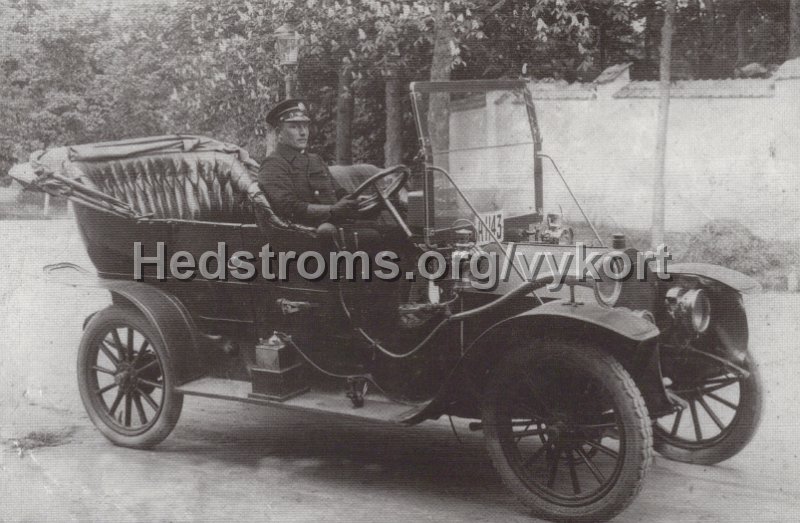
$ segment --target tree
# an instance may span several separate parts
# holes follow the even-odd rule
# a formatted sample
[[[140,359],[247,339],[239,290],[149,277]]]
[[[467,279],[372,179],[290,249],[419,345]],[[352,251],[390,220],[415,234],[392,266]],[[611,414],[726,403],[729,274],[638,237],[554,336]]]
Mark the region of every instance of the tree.
[[[668,124],[670,93],[671,54],[672,50],[673,22],[676,10],[676,0],[666,0],[660,55],[660,95],[658,115],[658,125],[656,149],[656,176],[654,184],[654,192],[651,243],[654,248],[664,243],[665,213],[665,183],[666,145]]]
[[[389,66],[384,74],[385,80],[385,127],[384,160],[386,166],[394,165],[402,163],[404,150],[403,143],[403,120],[402,116],[403,104],[402,94],[404,90],[403,85],[402,69],[395,66]]]
[[[786,60],[789,43],[789,27],[786,22],[790,0],[764,0],[757,2],[742,0],[685,0],[678,3],[675,19],[675,32],[673,36],[672,79],[696,79],[729,78],[735,74],[736,68],[754,62],[767,66],[781,63]],[[659,32],[663,18],[663,0],[641,0],[635,6],[636,17],[646,20],[643,45],[645,58],[632,72],[636,79],[655,79],[658,75],[658,59],[653,51],[658,48]]]
[[[736,64],[740,67],[749,64],[747,44],[748,36],[748,29],[752,24],[752,18],[756,12],[758,6],[745,2],[739,2],[736,7],[738,11],[735,18],[736,36],[736,47],[737,51],[736,56]]]
[[[606,65],[654,56],[665,0],[373,0],[268,0],[181,2],[118,13],[118,9],[86,10],[67,0],[7,0],[0,6],[0,171],[44,146],[171,132],[206,134],[245,146],[257,159],[267,153],[265,114],[278,101],[283,80],[275,55],[274,29],[287,21],[295,25],[304,39],[298,70],[298,86],[314,110],[315,127],[311,147],[331,159],[376,163],[409,162],[418,145],[405,86],[412,80],[520,77],[591,81]],[[671,77],[730,77],[739,60],[775,64],[799,53],[800,0],[766,0],[756,3],[739,0],[682,0],[676,11]],[[448,129],[435,96],[431,108],[431,136],[446,146]],[[656,78],[656,66],[637,78]]]
[[[351,68],[349,64],[345,63],[339,68],[338,83],[338,88],[336,112],[336,164],[341,165],[349,165],[353,163],[352,146],[352,130],[354,107],[354,97],[352,91],[351,73]]]
[[[800,0],[789,0],[789,45],[787,59],[800,57]]]
[[[51,5],[47,2],[16,2],[9,5],[0,6],[3,29],[0,33],[0,63],[5,74],[0,75],[0,98],[6,103],[0,104],[0,161],[4,174],[11,163],[25,159],[31,151],[47,146],[83,142],[97,135],[108,108],[106,91],[94,89],[95,83],[107,66],[105,48],[98,42],[113,41],[109,11],[101,11],[77,13],[69,3],[63,6]]]
[[[436,9],[437,3],[428,1],[398,2],[390,0],[347,0],[337,9],[324,10],[302,20],[301,27],[308,40],[304,50],[303,64],[314,63],[317,76],[314,83],[319,86],[319,71],[335,63],[344,63],[351,74],[343,77],[338,71],[337,78],[353,81],[348,85],[338,81],[336,92],[348,94],[359,101],[353,119],[354,128],[362,126],[368,133],[357,133],[352,143],[361,160],[388,163],[404,160],[404,154],[414,149],[406,146],[410,121],[402,117],[410,112],[408,101],[402,96],[407,80],[430,78],[431,61],[437,29],[436,20],[437,13],[443,13],[440,27],[459,28],[460,37],[466,38],[470,32],[462,28],[478,23],[468,15],[468,1],[439,2],[441,9]],[[448,76],[456,62],[459,40],[454,33],[446,44],[444,58],[441,63]],[[346,132],[336,131],[338,157],[344,149],[339,140]],[[337,97],[337,106],[347,109],[346,98]],[[376,96],[380,84],[382,96]],[[348,120],[337,115],[337,121]]]
[[[457,52],[453,38],[453,32],[448,21],[448,3],[443,0],[436,0],[434,10],[434,29],[433,50],[430,71],[430,81],[444,81],[449,80],[453,61],[452,55]],[[449,113],[448,109],[449,99],[446,93],[434,94],[429,97],[428,125],[433,150],[447,151],[449,147]],[[448,153],[443,153],[437,160],[437,164],[444,169],[448,169],[449,159]]]

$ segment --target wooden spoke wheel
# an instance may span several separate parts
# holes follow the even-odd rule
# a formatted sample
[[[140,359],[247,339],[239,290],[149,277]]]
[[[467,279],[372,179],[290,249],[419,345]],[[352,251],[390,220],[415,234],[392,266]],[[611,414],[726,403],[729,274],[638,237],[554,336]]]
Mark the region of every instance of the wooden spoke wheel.
[[[695,464],[712,465],[728,459],[738,453],[749,443],[756,431],[760,421],[763,404],[763,392],[761,378],[752,356],[748,355],[744,367],[750,374],[746,377],[722,368],[712,369],[704,376],[696,376],[686,379],[673,377],[668,388],[688,403],[688,408],[658,419],[654,424],[655,449],[669,459]]]
[[[117,445],[138,448],[152,447],[167,437],[177,423],[182,407],[183,397],[174,391],[175,381],[172,362],[159,334],[140,312],[132,308],[113,305],[95,314],[89,322],[84,333],[78,353],[78,378],[81,397],[90,419],[107,438]]]
[[[644,475],[652,460],[652,441],[651,424],[645,404],[631,377],[612,356],[584,343],[564,340],[546,340],[531,347],[522,347],[509,353],[492,373],[485,394],[483,409],[484,432],[489,453],[495,466],[505,483],[536,516],[547,519],[578,521],[596,521],[609,519],[624,509],[634,498],[640,489]]]

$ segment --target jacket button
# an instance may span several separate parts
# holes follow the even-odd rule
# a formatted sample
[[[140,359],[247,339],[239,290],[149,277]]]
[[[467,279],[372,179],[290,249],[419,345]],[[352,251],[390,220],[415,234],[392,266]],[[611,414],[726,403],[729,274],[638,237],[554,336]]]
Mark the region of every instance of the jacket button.
[[[314,193],[315,196],[319,196],[320,192],[319,194],[319,190],[315,190]]]

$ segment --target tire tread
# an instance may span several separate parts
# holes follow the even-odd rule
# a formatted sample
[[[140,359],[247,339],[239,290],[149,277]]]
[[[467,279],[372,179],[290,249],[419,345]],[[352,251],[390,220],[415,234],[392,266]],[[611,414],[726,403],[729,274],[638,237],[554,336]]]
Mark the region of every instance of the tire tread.
[[[501,449],[486,438],[487,449],[503,482],[516,496],[537,517],[559,521],[580,521],[591,522],[608,520],[625,510],[634,500],[642,489],[646,475],[654,459],[652,424],[645,402],[633,379],[620,363],[609,353],[584,341],[561,337],[538,339],[535,346],[525,346],[514,349],[502,359],[490,376],[490,385],[495,377],[495,372],[502,372],[507,365],[515,365],[520,358],[529,358],[543,347],[552,352],[572,352],[578,350],[594,361],[609,368],[614,379],[633,406],[637,435],[642,443],[639,458],[634,477],[626,479],[634,485],[625,493],[616,493],[621,498],[611,505],[581,512],[570,508],[560,507],[539,499],[524,486],[513,471],[503,466],[505,458]],[[540,506],[545,503],[551,506]]]

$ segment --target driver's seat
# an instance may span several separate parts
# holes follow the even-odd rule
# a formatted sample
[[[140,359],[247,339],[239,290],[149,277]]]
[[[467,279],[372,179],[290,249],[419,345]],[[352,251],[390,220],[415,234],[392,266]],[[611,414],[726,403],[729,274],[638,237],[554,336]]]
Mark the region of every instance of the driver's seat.
[[[319,249],[321,240],[317,228],[296,223],[277,215],[264,194],[259,194],[254,200],[255,213],[258,226],[265,235],[270,244],[279,250],[293,250],[299,252]],[[380,168],[370,164],[357,164],[348,166],[337,165],[329,167],[332,176],[348,193],[352,192],[372,175],[380,171]]]

